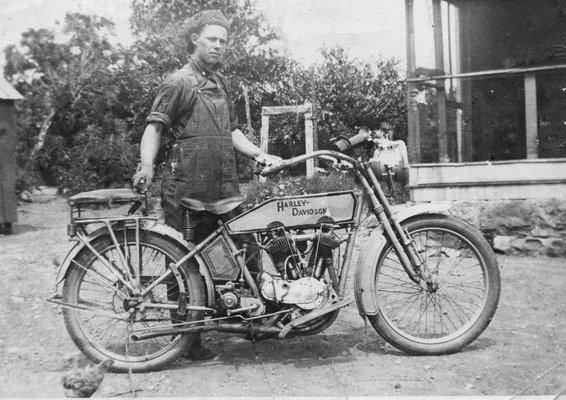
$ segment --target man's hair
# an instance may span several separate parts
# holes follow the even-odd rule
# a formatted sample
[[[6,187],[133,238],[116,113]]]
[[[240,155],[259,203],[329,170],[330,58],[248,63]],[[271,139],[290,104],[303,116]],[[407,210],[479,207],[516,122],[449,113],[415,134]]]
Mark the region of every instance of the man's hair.
[[[228,31],[230,27],[230,23],[222,13],[220,10],[205,10],[196,14],[187,20],[183,28],[183,35],[187,43],[189,54],[194,53],[194,46],[191,40],[191,35],[194,34],[200,35],[205,27],[209,25],[216,25],[224,27]]]

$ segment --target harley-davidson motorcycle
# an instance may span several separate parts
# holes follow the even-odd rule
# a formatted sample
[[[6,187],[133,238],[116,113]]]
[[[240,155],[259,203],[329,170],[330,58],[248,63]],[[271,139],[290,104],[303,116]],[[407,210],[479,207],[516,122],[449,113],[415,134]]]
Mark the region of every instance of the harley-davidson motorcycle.
[[[342,308],[356,301],[360,315],[368,320],[382,337],[394,346],[410,354],[435,355],[456,352],[473,341],[486,329],[496,310],[500,293],[500,274],[493,251],[480,232],[463,221],[452,217],[444,207],[429,205],[408,206],[394,213],[379,182],[407,179],[406,150],[402,141],[372,140],[365,129],[350,139],[341,137],[333,141],[337,150],[323,150],[285,160],[280,166],[263,168],[261,175],[268,176],[313,158],[331,159],[354,174],[361,190],[344,191],[271,198],[227,222],[220,222],[214,233],[196,245],[185,240],[182,234],[142,212],[148,201],[146,194],[127,189],[109,189],[81,193],[70,198],[71,220],[68,234],[78,241],[60,266],[54,295],[48,300],[61,306],[66,326],[75,344],[92,362],[113,359],[113,370],[141,372],[162,368],[181,356],[183,348],[191,344],[196,332],[215,331],[245,334],[250,339],[281,339],[319,333],[332,325]],[[366,213],[376,216],[378,223],[357,258],[352,295],[347,295],[348,280],[358,231]],[[127,215],[97,217],[87,214],[102,203],[133,203]],[[373,156],[364,162],[352,156],[353,149],[369,144],[374,146]],[[193,200],[183,198],[182,206],[190,209]]]

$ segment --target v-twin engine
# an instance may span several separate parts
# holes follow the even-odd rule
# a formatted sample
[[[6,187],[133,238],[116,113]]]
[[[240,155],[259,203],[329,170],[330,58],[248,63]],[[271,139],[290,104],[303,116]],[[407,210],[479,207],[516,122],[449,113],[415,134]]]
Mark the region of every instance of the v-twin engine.
[[[282,227],[271,233],[273,238],[266,244],[265,249],[272,261],[274,266],[281,276],[272,276],[264,272],[258,277],[259,287],[265,299],[286,304],[294,304],[304,309],[312,309],[321,304],[328,290],[328,284],[323,278],[327,268],[334,268],[333,250],[340,245],[340,241],[329,227],[323,227],[315,234],[300,234],[292,235],[288,233]]]

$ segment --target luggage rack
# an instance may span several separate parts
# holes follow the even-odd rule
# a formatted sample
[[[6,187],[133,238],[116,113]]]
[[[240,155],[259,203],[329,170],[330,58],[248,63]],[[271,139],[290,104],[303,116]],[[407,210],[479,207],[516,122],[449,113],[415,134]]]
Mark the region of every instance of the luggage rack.
[[[123,188],[125,189],[102,189],[79,193],[69,198],[68,202],[70,207],[70,223],[68,226],[67,233],[71,238],[76,237],[78,229],[84,234],[88,234],[86,226],[90,224],[103,224],[110,230],[110,226],[118,222],[125,224],[130,223],[139,228],[139,219],[154,219],[147,217],[148,201],[147,195],[138,193],[132,189]],[[100,217],[87,212],[89,209],[94,210],[102,207],[111,208],[127,204],[132,204],[125,215],[117,216],[107,216]],[[140,210],[141,214],[132,215]]]

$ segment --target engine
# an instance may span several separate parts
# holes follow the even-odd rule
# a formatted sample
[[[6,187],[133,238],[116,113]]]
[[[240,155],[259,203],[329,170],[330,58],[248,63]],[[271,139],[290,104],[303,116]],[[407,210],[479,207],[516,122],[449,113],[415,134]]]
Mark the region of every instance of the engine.
[[[280,276],[272,276],[264,272],[258,277],[259,288],[265,299],[287,304],[294,304],[304,309],[316,308],[324,299],[328,289],[328,284],[323,278],[328,267],[333,268],[334,257],[333,253],[335,248],[339,246],[341,242],[333,232],[329,225],[321,224],[319,230],[313,234],[306,234],[300,233],[292,235],[282,227],[272,230],[270,239],[264,248]]]

